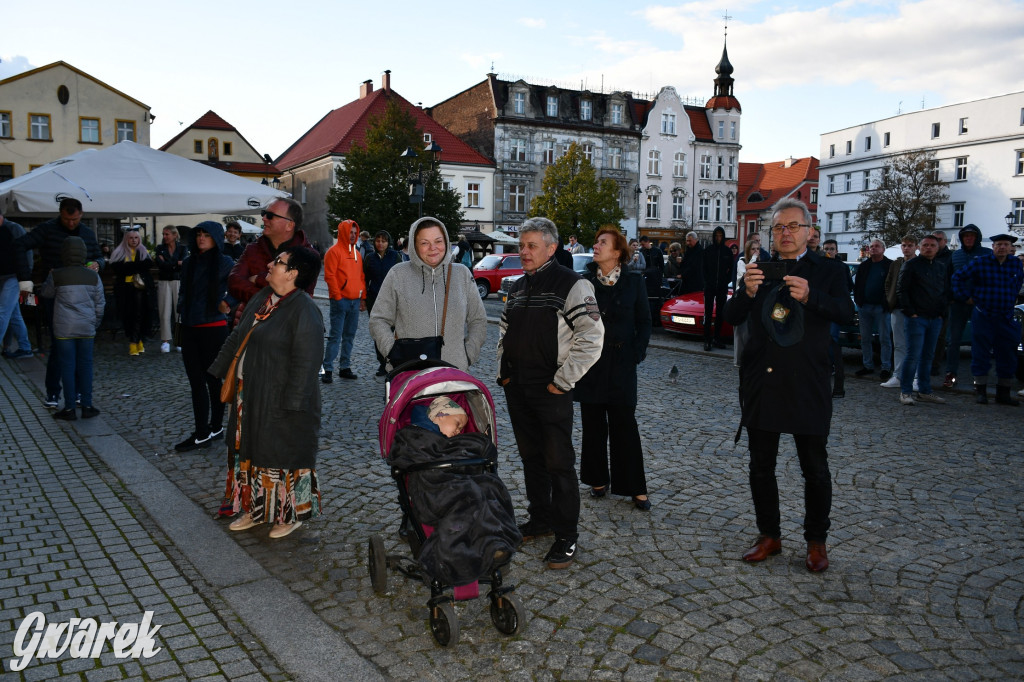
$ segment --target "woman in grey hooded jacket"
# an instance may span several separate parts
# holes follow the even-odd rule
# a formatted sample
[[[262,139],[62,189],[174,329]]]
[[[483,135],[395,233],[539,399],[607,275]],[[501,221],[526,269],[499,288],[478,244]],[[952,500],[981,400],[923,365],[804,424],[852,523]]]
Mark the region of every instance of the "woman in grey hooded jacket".
[[[441,335],[443,317],[444,336],[441,359],[465,371],[478,360],[487,332],[487,318],[470,270],[463,265],[452,262],[452,252],[447,230],[440,221],[432,217],[424,217],[413,223],[409,232],[409,260],[392,267],[382,284],[370,317],[370,333],[380,353],[387,358],[396,338],[419,338]],[[444,309],[446,282],[449,286],[447,314]],[[448,280],[449,263],[451,267],[450,284]]]

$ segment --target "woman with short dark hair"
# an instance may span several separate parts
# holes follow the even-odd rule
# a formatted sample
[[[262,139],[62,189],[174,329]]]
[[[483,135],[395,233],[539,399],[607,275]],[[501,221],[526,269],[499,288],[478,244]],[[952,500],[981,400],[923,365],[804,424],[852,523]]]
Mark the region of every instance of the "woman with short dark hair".
[[[589,263],[584,277],[592,282],[605,331],[601,356],[576,385],[573,399],[580,403],[582,442],[580,461],[580,481],[591,486],[591,497],[604,497],[608,491],[631,497],[637,509],[648,511],[651,506],[647,493],[642,447],[635,415],[638,391],[636,366],[645,358],[652,327],[646,287],[642,274],[627,269],[633,255],[622,233],[616,227],[605,227],[598,231],[593,248],[593,262]]]
[[[232,531],[242,531],[263,523],[274,523],[269,536],[280,539],[320,513],[320,495],[315,469],[321,419],[321,404],[318,375],[324,352],[324,325],[320,309],[304,289],[316,281],[320,270],[320,257],[309,248],[298,246],[286,249],[268,263],[267,287],[251,298],[241,318],[209,370],[211,374],[226,380],[230,409],[227,434],[229,465],[226,490],[232,512],[244,512],[229,526]]]

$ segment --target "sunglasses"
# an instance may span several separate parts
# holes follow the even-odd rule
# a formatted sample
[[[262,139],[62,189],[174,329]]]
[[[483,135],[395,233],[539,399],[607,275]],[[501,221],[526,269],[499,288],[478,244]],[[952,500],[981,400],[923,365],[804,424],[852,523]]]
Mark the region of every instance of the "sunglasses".
[[[268,218],[272,219],[277,218],[294,222],[292,219],[285,216],[280,215],[264,209],[265,210],[261,210],[261,217]]]
[[[273,261],[272,260],[273,265],[281,265],[285,266],[286,270],[291,270],[293,269],[288,261],[282,260],[281,256],[276,256]]]

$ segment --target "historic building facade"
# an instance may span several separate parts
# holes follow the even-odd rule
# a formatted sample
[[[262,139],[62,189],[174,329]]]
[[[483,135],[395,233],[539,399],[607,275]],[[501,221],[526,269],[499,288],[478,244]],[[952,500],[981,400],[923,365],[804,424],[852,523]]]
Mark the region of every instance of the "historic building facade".
[[[957,246],[957,232],[964,225],[974,223],[988,236],[1006,231],[1010,215],[1010,226],[1024,233],[1024,91],[979,100],[907,113],[827,133],[821,135],[821,194],[819,206],[824,235],[836,238],[845,248],[856,247],[865,241],[868,228],[860,218],[857,209],[866,194],[879,184],[886,159],[908,151],[925,150],[936,153],[932,171],[936,178],[949,182],[947,202],[934,208],[935,227],[946,232],[952,246]]]

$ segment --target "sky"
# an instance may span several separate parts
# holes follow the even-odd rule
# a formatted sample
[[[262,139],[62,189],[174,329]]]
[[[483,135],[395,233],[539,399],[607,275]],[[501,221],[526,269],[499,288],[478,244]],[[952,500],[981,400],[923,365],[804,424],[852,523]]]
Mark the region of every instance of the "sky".
[[[735,94],[742,106],[740,161],[761,163],[820,154],[819,134],[908,112],[1024,90],[1024,0],[790,1],[732,0],[650,4],[604,0],[463,4],[393,1],[379,5],[338,0],[179,2],[169,4],[52,0],[43,19],[32,3],[6,3],[0,35],[0,79],[62,60],[150,106],[156,119],[151,129],[151,145],[158,148],[210,109],[235,126],[259,152],[276,158],[328,112],[357,98],[360,83],[371,78],[378,89],[383,70],[391,69],[392,88],[413,103],[431,106],[481,81],[491,69],[501,77],[600,91],[626,90],[651,98],[665,85],[701,103],[711,97],[726,30]]]

